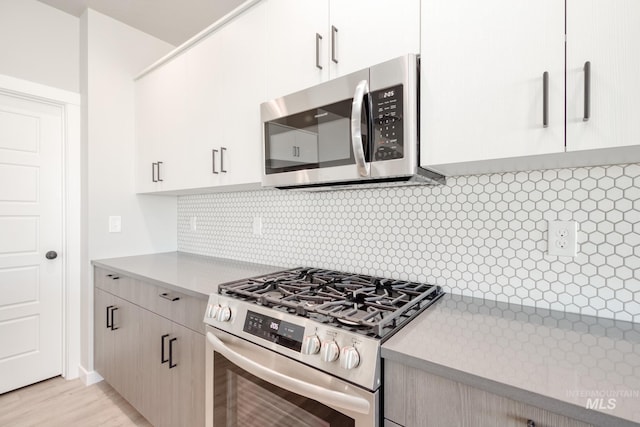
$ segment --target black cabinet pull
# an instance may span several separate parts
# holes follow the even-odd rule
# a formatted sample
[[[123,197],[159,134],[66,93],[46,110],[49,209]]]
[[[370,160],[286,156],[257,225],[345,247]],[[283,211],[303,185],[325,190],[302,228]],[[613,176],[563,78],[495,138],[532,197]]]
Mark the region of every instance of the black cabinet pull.
[[[106,328],[110,329],[112,328],[112,324],[110,318],[110,310],[115,307],[112,305],[106,307]]]
[[[112,280],[118,280],[121,278],[118,276],[112,276]]]
[[[220,168],[222,173],[227,173],[227,171],[224,166],[224,161],[226,149],[226,147],[221,147],[221,155]]]
[[[337,64],[338,62],[336,51],[336,42],[338,30],[335,26],[332,25],[331,28],[332,35],[331,40],[331,58],[333,62]]]
[[[169,341],[169,367],[170,369],[175,367],[178,365],[173,363],[173,344],[176,340],[177,342],[177,338],[171,338]]]
[[[119,329],[118,327],[115,327],[115,318],[114,314],[117,309],[118,311],[118,307],[112,306],[111,311],[111,322],[110,329],[113,331]]]
[[[161,336],[161,364],[163,364],[169,361],[169,359],[166,359],[165,356],[165,341],[168,336],[169,338],[169,334],[165,334]]]
[[[322,40],[322,36],[318,33],[316,33],[315,47],[316,49],[316,67],[321,70],[323,69],[323,68],[320,63],[320,41]]]
[[[152,182],[157,182],[156,175],[156,169],[157,163],[153,162],[152,165]]]
[[[548,127],[549,121],[548,122],[549,102],[549,74],[546,70],[543,74],[543,127]]]
[[[172,302],[180,300],[180,297],[176,296],[172,296],[168,293],[164,292],[166,293],[163,293],[159,294],[159,297],[168,300]]]
[[[591,88],[590,90],[591,84],[591,64],[588,60],[584,65],[584,110],[583,121],[588,121],[590,118],[590,110]]]
[[[217,174],[220,172],[216,171],[216,153],[219,151],[216,149],[212,149],[212,172],[213,174]]]
[[[161,179],[161,165],[164,163],[160,161],[158,161],[157,164],[157,182],[163,182],[163,179]]]

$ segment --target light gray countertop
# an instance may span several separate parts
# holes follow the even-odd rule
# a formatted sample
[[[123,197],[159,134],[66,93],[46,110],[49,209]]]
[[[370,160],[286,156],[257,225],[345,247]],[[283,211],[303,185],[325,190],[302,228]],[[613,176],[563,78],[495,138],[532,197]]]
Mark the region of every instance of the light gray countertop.
[[[207,297],[212,293],[216,293],[219,284],[250,277],[266,274],[286,269],[283,267],[271,266],[197,255],[180,252],[170,252],[154,254],[95,260],[91,262],[96,266],[106,268],[137,279],[147,281],[198,297]]]
[[[448,294],[425,311],[383,345],[382,358],[396,361],[438,375],[599,426],[638,426],[640,422],[640,324],[577,315]],[[588,401],[600,403],[596,409],[586,410]]]

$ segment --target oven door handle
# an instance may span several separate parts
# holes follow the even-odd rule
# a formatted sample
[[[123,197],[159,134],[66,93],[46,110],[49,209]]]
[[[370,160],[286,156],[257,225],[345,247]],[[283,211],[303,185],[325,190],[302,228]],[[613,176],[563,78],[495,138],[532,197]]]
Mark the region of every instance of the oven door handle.
[[[357,84],[353,98],[352,105],[351,120],[350,120],[352,148],[358,172],[361,177],[366,177],[370,175],[370,164],[366,161],[362,139],[363,139],[361,118],[364,102],[363,98],[369,91],[369,86],[367,80],[362,80]]]
[[[303,396],[320,402],[327,405],[344,409],[359,413],[368,414],[371,408],[369,402],[364,398],[332,390],[285,375],[259,364],[228,346],[211,332],[207,332],[207,338],[214,350],[242,369],[263,380],[290,391]]]

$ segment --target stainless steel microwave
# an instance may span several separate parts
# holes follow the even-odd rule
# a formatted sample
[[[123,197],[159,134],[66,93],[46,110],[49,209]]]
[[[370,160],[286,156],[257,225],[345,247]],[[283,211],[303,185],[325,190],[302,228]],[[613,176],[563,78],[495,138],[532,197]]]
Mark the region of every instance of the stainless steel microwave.
[[[397,185],[434,184],[444,183],[444,177],[419,166],[419,56],[407,55],[383,63],[262,104],[261,117],[263,128],[263,168],[262,185],[266,187],[313,189],[342,188],[365,184],[376,186],[388,183]]]

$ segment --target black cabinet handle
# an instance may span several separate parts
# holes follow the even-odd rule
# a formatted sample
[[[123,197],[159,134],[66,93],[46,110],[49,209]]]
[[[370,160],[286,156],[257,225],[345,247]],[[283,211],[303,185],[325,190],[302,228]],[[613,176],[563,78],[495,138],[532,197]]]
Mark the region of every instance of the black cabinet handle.
[[[176,296],[172,296],[168,293],[164,292],[166,293],[163,293],[159,294],[159,297],[168,300],[172,302],[180,300],[180,297]]]
[[[315,48],[316,46],[316,67],[321,70],[324,68],[320,65],[320,41],[322,40],[322,36],[318,33],[316,33]]]
[[[118,280],[121,278],[118,276],[112,276],[112,280]]]
[[[331,57],[333,62],[337,64],[338,62],[337,56],[336,53],[336,42],[338,30],[335,26],[332,25],[331,28],[332,33],[331,44]]]
[[[590,118],[590,100],[591,72],[591,64],[588,60],[584,65],[584,112],[583,121],[588,121]]]
[[[161,336],[161,364],[163,364],[169,361],[169,359],[166,359],[165,356],[165,341],[168,336],[169,338],[169,334],[165,334]]]
[[[548,127],[549,121],[548,123],[549,101],[549,74],[546,70],[543,74],[543,127]]]
[[[177,342],[177,338],[171,338],[169,341],[169,367],[170,369],[175,367],[178,365],[173,363],[173,344],[176,340]]]
[[[156,178],[156,169],[157,163],[153,162],[155,163],[152,163],[152,182],[158,182]]]
[[[119,329],[118,327],[115,327],[115,318],[114,314],[117,309],[118,311],[118,307],[112,306],[111,311],[111,322],[110,329],[113,331]]]
[[[220,168],[222,173],[227,173],[227,171],[224,166],[224,161],[226,149],[226,147],[221,147],[221,159],[220,164],[221,168]]]
[[[212,172],[213,174],[217,174],[220,172],[216,171],[216,154],[218,151],[217,149],[213,149],[212,152]]]
[[[111,329],[112,327],[112,323],[110,310],[115,307],[112,305],[106,307],[106,328]]]
[[[160,161],[158,161],[157,164],[157,182],[163,182],[163,179],[161,179],[161,165],[164,163]]]

